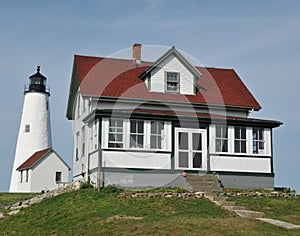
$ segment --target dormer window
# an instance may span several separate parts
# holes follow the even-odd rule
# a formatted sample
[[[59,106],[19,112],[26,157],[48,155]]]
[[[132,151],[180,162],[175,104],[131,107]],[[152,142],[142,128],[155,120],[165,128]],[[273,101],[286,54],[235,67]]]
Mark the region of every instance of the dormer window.
[[[179,93],[180,91],[180,74],[177,72],[166,72],[166,92],[175,93]]]

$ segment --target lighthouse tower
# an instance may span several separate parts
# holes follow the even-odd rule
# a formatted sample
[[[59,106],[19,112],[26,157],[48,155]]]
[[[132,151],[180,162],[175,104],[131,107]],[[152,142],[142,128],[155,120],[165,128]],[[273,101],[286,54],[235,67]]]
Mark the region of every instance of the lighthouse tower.
[[[22,176],[20,181],[20,174],[21,172],[16,169],[30,157],[37,152],[52,147],[50,120],[49,101],[50,91],[46,84],[47,78],[40,73],[40,66],[37,66],[37,72],[29,77],[29,84],[25,86],[24,95],[24,101],[16,149],[14,162],[11,177],[10,187],[9,192],[23,192],[24,190],[20,182],[22,182]]]

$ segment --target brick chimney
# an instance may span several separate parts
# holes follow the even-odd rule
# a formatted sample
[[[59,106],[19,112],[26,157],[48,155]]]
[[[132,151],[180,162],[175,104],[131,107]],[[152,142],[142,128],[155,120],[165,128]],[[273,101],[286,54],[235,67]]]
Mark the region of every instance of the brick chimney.
[[[141,49],[142,45],[138,43],[135,43],[132,47],[132,58],[135,62],[136,66],[137,65],[141,63]]]

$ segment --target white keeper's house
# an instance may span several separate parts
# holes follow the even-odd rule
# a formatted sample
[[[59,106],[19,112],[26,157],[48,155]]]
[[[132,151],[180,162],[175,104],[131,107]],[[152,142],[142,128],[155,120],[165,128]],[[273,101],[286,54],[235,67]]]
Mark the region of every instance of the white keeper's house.
[[[173,46],[154,62],[145,62],[141,60],[141,44],[134,44],[132,48],[133,59],[110,58],[75,55],[66,115],[69,120],[73,120],[74,153],[73,164],[73,179],[90,177],[91,181],[102,186],[117,185],[130,187],[147,186],[182,186],[187,185],[183,172],[189,175],[209,173],[216,173],[224,187],[255,188],[274,188],[274,175],[272,145],[273,129],[281,125],[279,121],[250,118],[250,114],[262,108],[233,69],[212,68],[193,65]]]

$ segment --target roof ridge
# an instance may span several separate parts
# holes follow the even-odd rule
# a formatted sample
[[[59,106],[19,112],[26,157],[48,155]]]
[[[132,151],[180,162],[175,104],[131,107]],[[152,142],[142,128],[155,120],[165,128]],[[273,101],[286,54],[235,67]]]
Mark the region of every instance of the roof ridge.
[[[83,57],[87,58],[102,59],[120,60],[127,61],[133,61],[133,59],[111,57],[92,56],[86,55],[74,54],[74,57]],[[197,65],[193,65],[197,68],[213,69],[224,70],[234,70],[234,68],[229,68],[217,67],[205,66]],[[142,63],[154,63],[154,61],[144,60],[142,60]]]

